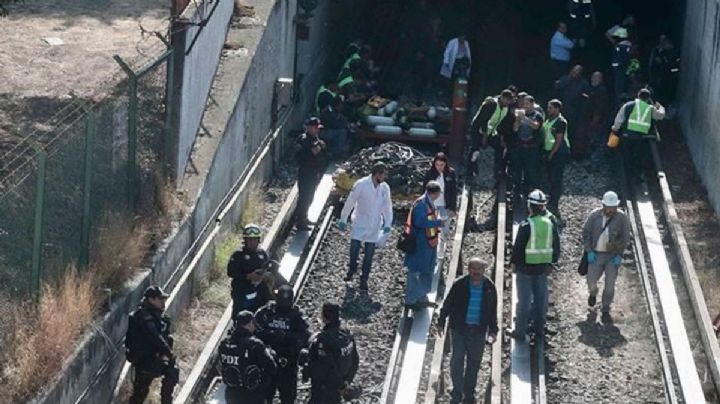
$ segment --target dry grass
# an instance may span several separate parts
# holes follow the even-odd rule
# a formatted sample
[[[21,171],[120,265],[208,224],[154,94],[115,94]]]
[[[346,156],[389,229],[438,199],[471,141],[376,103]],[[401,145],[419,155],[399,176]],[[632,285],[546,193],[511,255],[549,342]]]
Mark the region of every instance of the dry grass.
[[[25,309],[23,305],[11,312],[10,317],[17,327],[11,342],[6,348],[2,364],[2,379],[0,379],[0,402],[20,402],[32,398],[40,388],[60,370],[65,360],[74,350],[75,342],[93,318],[98,302],[96,291],[97,274],[92,270],[82,274],[72,267],[67,270],[57,285],[45,285],[38,306],[33,310]]]
[[[251,223],[258,223],[263,213],[264,205],[264,191],[258,187],[253,187],[249,192],[247,199],[243,205],[242,210],[243,208],[240,221],[240,225],[245,225]]]
[[[148,241],[150,236],[147,230],[148,225],[142,222],[136,222],[123,215],[112,213],[106,213],[102,219],[100,229],[93,239],[90,250],[90,266],[97,275],[97,286],[107,288],[116,289],[118,285],[122,285],[129,277],[140,266],[147,251]]]

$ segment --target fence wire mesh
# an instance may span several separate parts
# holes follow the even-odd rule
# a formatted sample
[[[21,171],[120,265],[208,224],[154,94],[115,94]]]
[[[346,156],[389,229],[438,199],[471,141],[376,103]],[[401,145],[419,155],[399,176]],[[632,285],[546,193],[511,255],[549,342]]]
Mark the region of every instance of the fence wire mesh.
[[[119,80],[100,100],[86,99],[70,99],[56,105],[56,111],[44,122],[30,126],[25,123],[12,126],[21,129],[0,131],[0,186],[0,291],[21,296],[33,290],[33,251],[39,239],[41,282],[56,279],[71,263],[83,263],[92,255],[88,248],[103,248],[92,241],[103,229],[103,216],[109,213],[139,215],[154,214],[158,184],[163,184],[161,154],[163,137],[166,132],[166,74],[169,57],[162,48],[144,58],[131,61],[131,69],[137,71],[146,66],[155,66],[137,79],[137,110],[130,107],[130,78]],[[40,149],[47,153],[46,175],[44,183],[44,197],[41,202],[44,219],[39,227],[36,219]],[[128,157],[129,123],[133,113],[137,121],[137,153],[136,176],[133,181]],[[36,237],[35,228],[39,228],[41,237]],[[133,193],[139,200],[131,200]],[[135,193],[128,187],[136,187]]]

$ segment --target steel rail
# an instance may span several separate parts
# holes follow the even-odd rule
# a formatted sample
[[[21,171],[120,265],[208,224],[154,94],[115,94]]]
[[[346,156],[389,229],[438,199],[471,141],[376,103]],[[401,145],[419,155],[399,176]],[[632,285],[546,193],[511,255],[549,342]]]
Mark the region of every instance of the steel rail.
[[[433,350],[425,399],[425,404],[434,404],[438,397],[442,397],[444,390],[444,366],[443,360],[447,343],[448,324],[446,324],[436,337]],[[452,261],[445,279],[445,286],[444,295],[441,302],[445,300],[456,277],[462,273],[460,258],[456,261]],[[464,187],[461,194],[461,202],[457,221],[458,225],[463,222],[463,232],[472,200],[466,187]],[[453,258],[455,258],[455,251],[458,250],[458,257],[461,257],[461,250],[463,235],[456,231],[453,249]],[[457,266],[453,266],[453,262],[457,262]]]
[[[502,376],[504,313],[504,297],[505,269],[507,226],[507,185],[504,179],[499,182],[496,199],[497,203],[497,221],[495,254],[495,267],[494,280],[497,292],[497,297],[498,305],[496,313],[498,326],[498,334],[495,342],[492,346],[491,357],[491,373],[490,402],[493,404],[501,404],[502,400]]]

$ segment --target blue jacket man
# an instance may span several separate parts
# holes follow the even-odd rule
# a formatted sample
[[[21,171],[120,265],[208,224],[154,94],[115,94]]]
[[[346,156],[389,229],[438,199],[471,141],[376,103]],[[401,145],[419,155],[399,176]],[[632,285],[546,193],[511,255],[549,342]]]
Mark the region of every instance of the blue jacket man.
[[[435,181],[429,181],[425,187],[425,194],[416,200],[405,224],[405,232],[412,232],[416,237],[416,249],[406,255],[404,262],[408,269],[405,299],[406,306],[410,308],[426,307],[429,303],[426,294],[430,292],[437,256],[437,248],[439,232],[444,223],[437,215],[437,209],[433,203],[441,194],[441,186]]]

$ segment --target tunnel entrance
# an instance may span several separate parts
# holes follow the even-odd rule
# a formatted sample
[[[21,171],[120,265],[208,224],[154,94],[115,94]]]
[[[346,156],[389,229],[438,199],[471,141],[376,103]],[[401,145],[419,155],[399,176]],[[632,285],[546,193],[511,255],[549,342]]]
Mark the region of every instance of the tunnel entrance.
[[[337,28],[338,38],[343,38],[345,43],[360,39],[372,46],[375,60],[383,69],[380,82],[380,92],[392,95],[408,90],[408,81],[417,80],[421,69],[428,69],[427,77],[435,81],[439,73],[445,42],[461,33],[467,33],[472,53],[471,96],[475,103],[486,95],[495,94],[510,83],[541,98],[545,97],[551,82],[550,76],[549,43],[559,21],[569,21],[567,1],[507,0],[374,0],[346,1],[340,8],[345,15]],[[586,76],[595,71],[609,72],[612,46],[605,37],[605,31],[622,20],[628,14],[634,15],[636,22],[633,35],[642,69],[646,68],[649,55],[660,34],[667,34],[679,50],[685,13],[685,0],[642,0],[629,2],[620,0],[595,0],[596,23],[584,49],[574,52],[572,62],[583,64]],[[418,51],[423,51],[431,61],[428,67],[420,64],[416,57]],[[339,55],[334,62],[339,70],[343,57]]]

